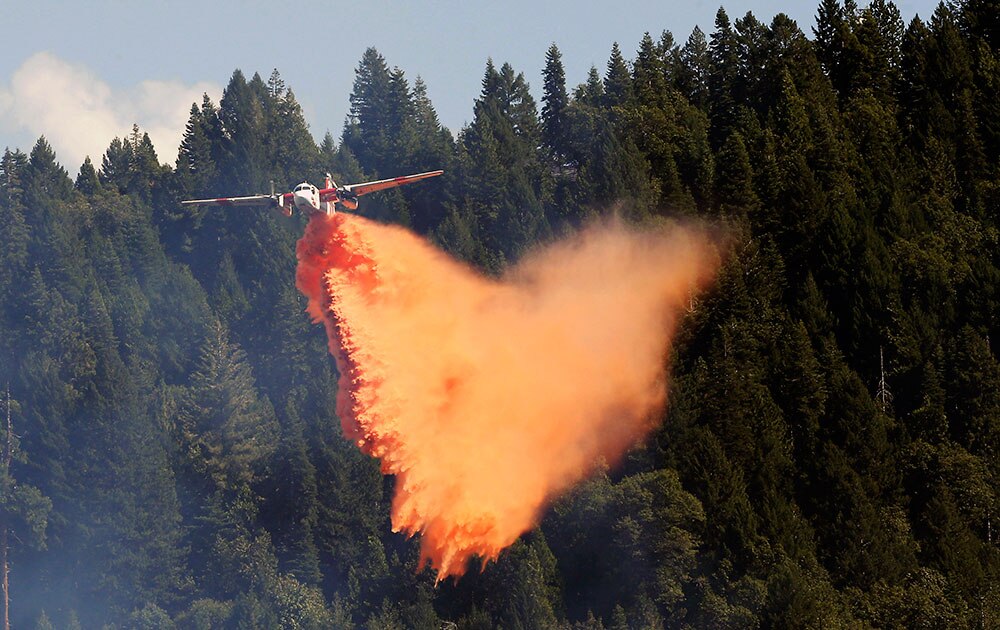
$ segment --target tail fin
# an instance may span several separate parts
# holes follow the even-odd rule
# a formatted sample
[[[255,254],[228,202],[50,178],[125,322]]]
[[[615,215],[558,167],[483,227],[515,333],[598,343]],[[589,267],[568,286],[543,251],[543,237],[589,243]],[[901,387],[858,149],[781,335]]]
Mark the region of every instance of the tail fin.
[[[326,173],[325,178],[324,188],[326,189],[335,188],[336,186],[335,182],[334,182],[330,173]]]

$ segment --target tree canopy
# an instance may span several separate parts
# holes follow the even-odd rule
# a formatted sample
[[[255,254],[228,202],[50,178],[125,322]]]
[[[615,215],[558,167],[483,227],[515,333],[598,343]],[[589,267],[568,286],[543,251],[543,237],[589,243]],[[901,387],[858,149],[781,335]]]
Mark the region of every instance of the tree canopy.
[[[711,31],[696,28],[679,44],[668,30],[610,50],[607,62],[582,77],[568,77],[556,43],[545,53],[538,101],[520,69],[488,60],[468,125],[457,131],[442,127],[425,85],[369,47],[358,64],[345,127],[317,142],[290,87],[274,69],[267,80],[235,70],[220,101],[193,103],[176,159],[165,166],[138,125],[70,176],[43,136],[28,153],[8,148],[0,160],[0,380],[16,441],[0,481],[14,627],[377,628],[428,627],[993,627],[1000,623],[1000,366],[991,339],[1000,339],[1000,56],[995,2],[970,0],[940,5],[931,17],[905,22],[893,1],[821,0],[811,35],[782,14],[763,24],[751,12],[734,20],[721,8]],[[438,169],[446,176],[364,200],[365,216],[405,225],[487,274],[498,274],[530,248],[614,213],[638,225],[704,220],[727,234],[728,250],[715,288],[692,302],[671,355],[670,401],[654,437],[556,502],[535,529],[481,571],[442,585],[420,563],[417,543],[392,533],[387,517],[393,481],[341,436],[334,414],[337,378],[322,329],[310,323],[294,284],[294,247],[303,219],[281,223],[267,213],[208,211],[179,204],[180,199],[265,191],[329,173],[344,182]]]

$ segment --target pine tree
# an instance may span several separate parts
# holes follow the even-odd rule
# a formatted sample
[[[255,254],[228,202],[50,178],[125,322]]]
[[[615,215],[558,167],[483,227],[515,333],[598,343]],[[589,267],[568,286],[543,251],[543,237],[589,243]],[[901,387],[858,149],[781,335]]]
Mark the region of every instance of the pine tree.
[[[74,185],[75,189],[88,196],[92,196],[98,192],[101,188],[99,179],[97,173],[88,155],[81,166]]]
[[[632,69],[632,93],[640,105],[660,105],[668,95],[666,77],[666,70],[662,57],[648,32],[643,35]]]
[[[945,411],[948,418],[952,439],[974,453],[988,455],[1000,436],[1000,367],[986,340],[970,327],[964,327],[959,333],[952,346],[945,354],[947,367],[945,371],[946,397]]]
[[[224,91],[218,110],[218,119],[222,134],[219,144],[219,153],[214,159],[220,178],[219,185],[232,190],[256,191],[266,183],[264,145],[266,124],[263,100],[266,96],[266,89],[261,78],[256,74],[249,84],[240,70],[235,70]]]
[[[131,159],[129,163],[129,173],[127,191],[148,203],[152,201],[154,193],[158,186],[161,168],[153,146],[147,132],[143,132],[141,136],[137,123],[127,141],[130,146]]]
[[[862,89],[869,87],[878,95],[880,102],[886,103],[895,101],[895,92],[900,80],[901,44],[905,28],[899,9],[891,1],[881,0],[874,0],[861,13],[855,31],[862,51],[867,51],[862,60],[862,75],[856,82]],[[866,79],[871,83],[867,86],[860,83]]]
[[[566,133],[566,110],[569,99],[566,91],[565,74],[561,59],[561,53],[553,42],[546,54],[546,64],[543,70],[543,106],[541,111],[542,129],[543,140],[551,153],[558,162],[565,155]]]
[[[5,244],[0,253],[0,265],[6,272],[0,279],[0,295],[9,296],[8,292],[15,285],[14,280],[26,273],[29,260],[29,242],[30,232],[25,216],[23,180],[28,162],[27,156],[19,151],[11,152],[8,148],[0,159],[0,238]],[[9,305],[14,302],[8,296],[4,301]]]
[[[709,52],[711,62],[708,80],[710,102],[711,138],[714,146],[720,146],[737,122],[738,72],[740,61],[736,36],[726,12],[720,7],[715,20],[715,31],[710,35]]]
[[[131,145],[117,137],[112,140],[102,159],[102,166],[100,172],[100,180],[103,186],[112,188],[123,194],[127,192],[132,159]]]
[[[216,164],[213,158],[210,135],[212,122],[205,117],[214,115],[210,106],[207,95],[205,95],[205,102],[200,110],[196,104],[192,104],[189,117],[179,149],[175,170],[175,178],[179,180],[180,191],[182,195],[200,196],[207,193],[217,176]]]
[[[737,132],[732,132],[720,150],[716,163],[716,192],[719,212],[724,215],[754,214],[760,203],[754,190],[752,178],[753,174],[749,156],[742,136]]]
[[[17,450],[13,421],[13,405],[8,383],[5,393],[6,420],[2,451],[0,455],[0,583],[2,602],[2,627],[6,630],[10,629],[10,554],[12,540],[44,549],[49,514],[52,508],[52,501],[33,486],[18,483],[13,477],[11,466]]]
[[[579,86],[574,93],[574,99],[579,102],[592,107],[598,107],[603,102],[604,96],[604,89],[603,82],[596,68],[597,67],[591,66],[586,83]]]
[[[548,232],[542,203],[546,195],[547,175],[536,149],[541,140],[537,110],[523,74],[515,74],[512,67],[506,63],[498,70],[489,60],[483,80],[483,90],[475,105],[475,119],[464,132],[461,139],[469,156],[468,177],[474,200],[477,226],[481,231],[479,236],[486,248],[495,259],[495,269],[499,270],[506,260],[516,258],[528,244]]]
[[[257,394],[252,374],[243,350],[229,340],[227,330],[217,322],[211,329],[202,351],[197,371],[191,378],[192,385],[181,415],[181,426],[189,464],[194,471],[210,479],[213,487],[221,491],[232,490],[255,479],[257,471],[274,448],[275,422],[271,406]]]
[[[696,26],[679,52],[679,59],[678,74],[676,78],[676,86],[687,98],[691,103],[700,109],[707,110],[709,101],[709,81],[711,61],[707,40],[704,32]]]
[[[57,198],[66,199],[71,196],[72,182],[66,171],[56,160],[56,155],[43,135],[38,140],[30,153],[23,181],[25,196],[25,203],[28,207],[47,205],[50,198]]]
[[[268,480],[268,499],[262,510],[262,521],[275,523],[274,542],[279,559],[285,571],[303,584],[318,585],[321,579],[319,557],[314,538],[318,515],[316,473],[315,468],[310,460],[304,434],[305,430],[294,403],[291,399],[285,410],[285,419],[280,442],[274,454],[274,460]]]
[[[629,103],[632,97],[632,85],[631,74],[617,42],[613,42],[612,49],[603,83],[603,98],[602,103],[606,109],[618,106],[623,106]]]
[[[414,82],[412,93],[412,109],[414,137],[415,144],[412,153],[410,167],[419,172],[436,169],[443,169],[446,173],[444,181],[434,181],[428,186],[412,187],[403,191],[407,197],[411,225],[417,231],[424,234],[432,232],[445,218],[445,205],[453,194],[448,191],[455,149],[453,137],[449,131],[441,125],[436,111],[427,93],[427,87],[424,81],[418,76]]]
[[[318,149],[309,131],[302,111],[292,90],[281,88],[279,96],[273,97],[270,104],[274,111],[269,117],[269,130],[270,144],[268,171],[271,179],[291,185],[295,181],[316,170],[319,160]],[[271,86],[270,90],[277,90],[277,86]]]
[[[367,48],[355,72],[356,76],[350,99],[351,107],[349,116],[343,132],[342,143],[348,147],[366,171],[379,175],[377,167],[385,163],[388,156],[390,120],[389,104],[391,84],[390,72],[385,60],[375,48]]]

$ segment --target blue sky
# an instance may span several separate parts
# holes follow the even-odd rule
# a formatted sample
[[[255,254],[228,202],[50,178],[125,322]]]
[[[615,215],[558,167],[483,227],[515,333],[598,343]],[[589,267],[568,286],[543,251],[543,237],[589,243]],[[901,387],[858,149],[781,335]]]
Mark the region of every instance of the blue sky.
[[[5,55],[0,56],[0,145],[28,149],[43,132],[73,175],[87,153],[97,163],[113,136],[126,134],[134,121],[150,133],[162,162],[172,163],[190,104],[206,91],[216,102],[236,67],[249,77],[257,71],[266,79],[276,67],[303,107],[313,135],[319,139],[328,129],[339,138],[358,61],[366,47],[375,46],[391,66],[401,67],[410,80],[422,75],[442,123],[457,132],[472,117],[472,107],[488,57],[524,73],[538,98],[546,49],[554,42],[560,47],[570,88],[583,81],[591,64],[603,71],[613,41],[618,41],[627,57],[631,58],[644,32],[670,31],[682,43],[696,24],[710,34],[719,2],[647,0],[595,3],[584,0],[530,1],[437,0],[422,3],[375,0],[285,2],[253,0],[243,2],[98,0],[68,3],[54,0],[6,0],[3,14]],[[818,3],[766,0],[734,0],[723,5],[733,20],[749,11],[766,23],[778,12],[786,12],[809,34]],[[930,0],[905,0],[896,2],[907,22],[917,13],[928,19],[937,3]]]

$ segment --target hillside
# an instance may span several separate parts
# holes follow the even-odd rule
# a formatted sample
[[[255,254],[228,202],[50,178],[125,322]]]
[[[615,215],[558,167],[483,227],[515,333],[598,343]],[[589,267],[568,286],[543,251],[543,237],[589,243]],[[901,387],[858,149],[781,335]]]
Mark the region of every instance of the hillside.
[[[343,135],[316,144],[291,89],[275,70],[267,80],[235,71],[219,103],[195,103],[174,166],[164,166],[141,128],[111,142],[99,165],[87,160],[72,178],[42,137],[29,153],[9,148],[0,161],[0,380],[12,443],[0,462],[0,558],[9,550],[11,622],[15,628],[438,628],[490,628],[997,627],[1000,623],[1000,554],[994,522],[1000,507],[1000,367],[991,340],[1000,336],[1000,13],[993,1],[963,0],[905,25],[892,2],[876,0],[865,8],[823,0],[809,36],[782,14],[766,25],[749,14],[733,21],[721,8],[711,34],[645,36],[630,60],[616,44],[606,65],[575,87],[568,86],[557,46],[547,52],[540,104],[517,69],[488,62],[470,124],[455,135],[441,127],[424,86],[370,48],[360,60]],[[366,198],[358,211],[370,219],[404,225],[486,274],[498,275],[527,251],[615,213],[638,226],[702,220],[728,236],[729,251],[714,287],[691,304],[672,352],[669,404],[654,437],[556,502],[538,526],[480,572],[436,585],[432,570],[417,571],[419,542],[390,531],[391,478],[342,436],[335,408],[337,375],[323,329],[310,321],[295,285],[295,246],[306,220],[280,220],[267,213],[184,207],[179,200],[285,189],[329,171],[343,184],[441,168],[445,176]]]

